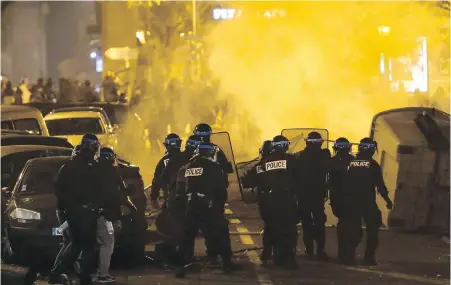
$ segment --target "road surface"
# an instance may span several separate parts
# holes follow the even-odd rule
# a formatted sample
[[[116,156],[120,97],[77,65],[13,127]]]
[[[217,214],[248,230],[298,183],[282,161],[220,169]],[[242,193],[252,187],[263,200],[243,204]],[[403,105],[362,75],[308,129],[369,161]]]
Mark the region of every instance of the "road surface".
[[[187,272],[186,279],[175,279],[173,274],[162,269],[143,265],[137,268],[127,270],[121,269],[115,269],[111,272],[117,279],[116,284],[125,285],[154,285],[178,284],[201,285],[228,285],[239,284],[266,285],[329,284],[346,285],[379,284],[390,285],[449,284],[449,241],[432,236],[408,234],[385,230],[380,232],[380,246],[378,254],[379,265],[370,267],[359,266],[353,267],[348,267],[336,264],[334,260],[326,263],[306,260],[303,255],[303,246],[301,240],[298,246],[298,257],[299,269],[294,271],[285,271],[271,267],[266,269],[260,266],[259,251],[235,254],[234,261],[240,268],[231,275],[223,275],[220,269],[207,266],[201,270],[200,265]],[[255,205],[246,205],[240,202],[228,204],[226,213],[229,218],[232,244],[234,250],[256,247],[261,247],[261,237],[258,233],[262,230],[262,223],[258,216],[258,212]],[[26,269],[16,266],[2,265],[2,284],[10,285],[21,284]],[[327,251],[331,257],[336,257],[336,243],[335,228],[331,227],[327,229]],[[196,242],[196,255],[204,255],[204,250],[203,240],[199,238]],[[358,259],[362,260],[363,247],[359,246]],[[37,284],[48,284],[40,280]],[[149,245],[148,249],[153,250]]]

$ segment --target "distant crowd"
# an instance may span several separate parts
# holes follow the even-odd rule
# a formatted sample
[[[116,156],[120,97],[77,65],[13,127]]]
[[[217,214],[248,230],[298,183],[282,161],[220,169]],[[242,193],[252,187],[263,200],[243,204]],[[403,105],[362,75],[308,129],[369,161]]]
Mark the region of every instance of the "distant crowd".
[[[27,79],[22,79],[18,85],[13,87],[12,83],[6,76],[2,76],[1,85],[1,104],[25,104],[33,102],[57,102],[61,103],[70,102],[96,102],[100,101],[113,102],[126,102],[127,100],[125,93],[120,93],[117,85],[113,78],[109,76],[105,77],[101,85],[100,90],[97,91],[88,79],[82,83],[76,80],[71,80],[64,78],[59,79],[58,89],[55,88],[52,78],[46,80],[39,78],[35,84],[30,84]]]

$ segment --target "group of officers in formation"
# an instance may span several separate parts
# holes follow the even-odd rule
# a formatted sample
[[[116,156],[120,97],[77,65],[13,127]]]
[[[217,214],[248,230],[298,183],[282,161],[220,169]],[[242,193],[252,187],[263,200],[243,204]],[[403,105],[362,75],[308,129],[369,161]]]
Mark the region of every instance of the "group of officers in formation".
[[[312,132],[305,139],[306,145],[305,149],[295,154],[288,153],[290,141],[285,137],[278,135],[271,141],[265,141],[260,150],[260,158],[254,167],[246,172],[240,182],[244,188],[252,188],[257,189],[260,214],[264,222],[263,251],[260,257],[264,266],[272,260],[276,266],[291,269],[296,269],[297,223],[302,223],[305,252],[308,257],[325,261],[329,259],[325,251],[325,201],[330,200],[334,215],[338,217],[337,233],[338,237],[338,261],[347,265],[355,264],[355,251],[362,238],[362,219],[365,223],[367,235],[364,265],[377,265],[375,256],[378,243],[378,232],[382,222],[381,212],[376,202],[376,190],[386,202],[387,209],[391,209],[393,205],[384,182],[379,164],[372,158],[377,148],[377,143],[369,138],[362,139],[358,146],[358,152],[356,156],[351,155],[351,143],[345,138],[338,138],[333,146],[334,152],[333,158],[328,149],[322,149],[324,141],[319,133]],[[159,208],[160,189],[165,199],[162,213],[157,220],[157,228],[168,237],[167,242],[160,246],[164,261],[175,264],[177,277],[184,277],[184,267],[193,258],[194,248],[194,240],[200,229],[204,236],[208,259],[212,262],[217,262],[220,256],[224,273],[230,272],[234,267],[231,261],[232,254],[227,220],[224,214],[227,198],[228,174],[233,173],[233,167],[221,149],[210,141],[211,127],[206,124],[199,124],[186,142],[184,151],[180,151],[182,142],[179,136],[175,134],[168,135],[165,140],[166,154],[159,162],[156,167],[151,189],[151,203],[154,208]]]
[[[325,261],[329,259],[325,251],[325,203],[329,198],[334,215],[338,217],[337,233],[338,237],[338,261],[348,265],[355,264],[355,250],[362,237],[362,219],[366,225],[367,237],[364,264],[376,265],[375,255],[378,242],[378,231],[382,223],[381,214],[376,202],[376,190],[384,199],[389,210],[393,206],[384,183],[380,167],[372,157],[377,149],[376,142],[368,138],[361,139],[356,157],[351,155],[351,143],[345,138],[338,138],[333,147],[335,155],[331,157],[330,150],[321,148],[324,141],[319,133],[311,132],[305,139],[306,149],[294,154],[288,153],[290,141],[283,136],[277,136],[271,141],[265,141],[260,150],[261,155],[255,166],[241,178],[242,187],[257,189],[260,214],[264,222],[263,249],[261,256],[263,266],[272,260],[276,266],[291,269],[296,269],[297,223],[302,223],[305,252],[308,257]],[[228,175],[234,172],[233,166],[227,159],[223,151],[209,140],[213,131],[208,124],[198,124],[181,152],[182,139],[176,134],[167,135],[164,142],[167,152],[157,164],[151,188],[151,206],[162,210],[156,221],[157,228],[167,239],[156,248],[162,263],[175,266],[175,276],[181,278],[185,276],[185,269],[194,257],[194,241],[200,230],[203,234],[209,260],[221,264],[224,273],[230,273],[234,268],[228,224],[224,212],[227,199]],[[111,282],[115,279],[107,273],[115,239],[105,242],[107,220],[120,229],[121,205],[135,206],[127,197],[128,190],[114,168],[116,158],[112,149],[100,148],[98,140],[94,135],[88,133],[74,150],[73,157],[60,169],[55,185],[60,223],[68,222],[70,236],[61,251],[49,276],[49,284],[61,283],[59,278],[75,261],[81,253],[80,285],[92,284],[91,275],[94,268],[97,238],[104,239],[99,258],[98,282]],[[159,198],[162,189],[164,202],[160,207]]]

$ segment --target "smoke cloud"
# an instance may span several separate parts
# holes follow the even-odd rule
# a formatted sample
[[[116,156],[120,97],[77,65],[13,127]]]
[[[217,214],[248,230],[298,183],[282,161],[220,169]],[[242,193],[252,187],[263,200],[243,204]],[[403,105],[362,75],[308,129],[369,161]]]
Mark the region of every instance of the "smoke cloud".
[[[388,109],[412,105],[412,97],[388,92],[388,86],[378,79],[380,53],[403,54],[414,50],[415,37],[427,35],[428,39],[430,58],[437,58],[436,48],[441,47],[449,50],[449,41],[445,48],[439,31],[450,17],[437,17],[432,3],[424,4],[408,2],[356,2],[352,1],[334,2],[313,1],[309,2],[292,2],[275,1],[271,2],[235,2],[234,8],[242,10],[241,18],[223,21],[209,34],[208,43],[211,48],[210,67],[214,76],[221,80],[221,95],[231,99],[236,112],[245,112],[261,132],[243,138],[232,134],[233,143],[243,140],[255,151],[264,139],[269,139],[278,134],[283,128],[306,127],[325,128],[329,130],[332,140],[343,135],[354,142],[369,134],[370,122],[375,113]],[[269,19],[256,16],[266,9],[280,14],[285,10],[285,17]],[[391,27],[390,35],[382,35],[377,31],[379,26]],[[441,104],[442,109],[449,110],[449,93]]]

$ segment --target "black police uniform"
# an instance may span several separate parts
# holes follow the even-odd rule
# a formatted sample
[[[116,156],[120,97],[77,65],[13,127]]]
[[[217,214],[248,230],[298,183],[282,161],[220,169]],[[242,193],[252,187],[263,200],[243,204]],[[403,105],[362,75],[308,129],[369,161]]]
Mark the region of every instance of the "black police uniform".
[[[330,169],[328,182],[328,186],[330,193],[330,202],[332,210],[334,214],[338,219],[337,228],[338,252],[338,257],[341,261],[343,258],[342,254],[343,252],[343,236],[344,238],[343,226],[340,213],[343,211],[343,195],[345,184],[346,173],[348,169],[350,162],[355,158],[348,152],[344,152],[340,151],[330,160]]]
[[[191,158],[194,152],[185,150],[186,151],[180,152],[175,154],[170,157],[168,162],[162,173],[160,181],[162,186],[167,189],[169,202],[175,193],[176,188],[177,174],[181,167],[187,164]]]
[[[274,242],[271,233],[270,223],[269,222],[268,217],[270,214],[269,208],[270,210],[271,200],[269,194],[269,189],[263,185],[259,184],[258,175],[264,171],[262,167],[259,163],[269,155],[271,151],[271,141],[265,141],[260,151],[261,158],[254,167],[247,172],[244,176],[241,181],[244,188],[252,188],[256,186],[259,209],[260,216],[264,223],[264,228],[262,240],[263,240],[263,251],[261,255],[261,259],[264,265],[271,258],[273,251]]]
[[[310,256],[314,255],[314,241],[316,241],[316,253],[320,258],[325,257],[324,248],[325,250],[325,228],[326,218],[324,205],[327,194],[327,177],[331,155],[329,149],[322,149],[318,146],[307,145],[305,149],[297,153],[298,183],[299,188],[297,193],[298,203],[298,209],[299,217],[302,223],[303,233],[303,238],[306,254]]]
[[[170,225],[166,224],[171,222],[173,227],[178,225],[185,211],[183,203],[179,203],[179,201],[175,199],[177,180],[177,174],[181,167],[182,167],[188,163],[191,156],[186,150],[175,154],[170,157],[166,166],[164,169],[160,179],[162,188],[165,189],[165,203],[161,215],[165,215],[164,229],[158,229],[165,231],[169,230]],[[162,261],[163,266],[173,263],[177,264],[180,261],[176,260],[179,258],[175,247],[178,243],[176,239],[167,237],[167,239],[164,243],[160,243],[156,248],[157,255]],[[173,220],[177,218],[177,221]]]
[[[366,263],[371,263],[375,262],[375,255],[378,244],[378,234],[382,221],[381,212],[377,205],[375,187],[378,192],[387,202],[391,202],[388,196],[388,192],[384,182],[380,166],[376,161],[371,158],[372,154],[367,154],[359,153],[350,163],[347,173],[346,182],[346,186],[343,192],[343,211],[339,214],[346,232],[344,244],[345,244],[344,259],[350,263],[354,263],[355,251],[358,244],[361,240],[361,226],[362,217],[365,223],[367,236],[366,241],[366,247],[364,259]]]
[[[96,235],[98,212],[103,199],[102,194],[102,182],[100,181],[101,173],[97,164],[92,158],[81,153],[61,168],[58,174],[55,186],[55,191],[58,201],[58,209],[64,212],[69,225],[69,230],[71,234],[72,238],[71,244],[61,257],[59,262],[55,265],[49,276],[49,283],[59,283],[59,276],[72,266],[82,251],[80,266],[81,264],[80,285],[91,284],[91,274],[94,268],[96,253]]]
[[[295,188],[295,159],[293,155],[280,151],[274,151],[265,158],[257,165],[256,169],[258,180],[258,185],[261,185],[264,193],[265,208],[264,214],[267,226],[271,236],[270,240],[274,246],[275,264],[290,267],[296,266],[295,255],[297,241],[296,214],[296,205],[294,192]]]
[[[180,153],[180,150],[174,150],[172,151],[167,153],[161,158],[156,167],[155,170],[152,182],[151,189],[151,200],[157,200],[160,194],[159,190],[163,188],[164,193],[164,197],[166,198],[168,194],[167,192],[166,185],[163,184],[161,179],[163,171],[169,162],[172,156],[177,154]]]
[[[216,245],[215,249],[222,259],[224,267],[230,269],[232,253],[231,251],[230,238],[228,234],[228,222],[223,213],[223,206],[227,198],[226,183],[223,173],[218,163],[201,155],[197,155],[185,166],[184,179],[184,183],[180,182],[178,186],[178,192],[185,194],[187,198],[186,203],[186,215],[187,223],[186,236],[180,247],[183,256],[188,256],[191,252],[191,245],[200,227],[206,238]]]

